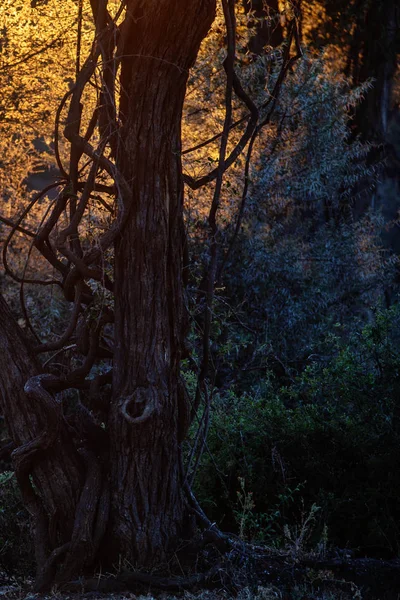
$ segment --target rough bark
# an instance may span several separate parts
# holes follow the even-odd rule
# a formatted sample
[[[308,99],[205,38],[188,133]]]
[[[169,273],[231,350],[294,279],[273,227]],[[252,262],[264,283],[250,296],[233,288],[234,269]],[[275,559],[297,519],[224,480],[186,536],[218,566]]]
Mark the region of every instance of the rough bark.
[[[13,452],[16,465],[22,457],[25,465],[18,476],[25,503],[33,518],[35,530],[35,549],[39,574],[52,550],[69,541],[74,521],[81,477],[81,471],[77,458],[61,425],[58,431],[58,436],[47,453],[42,449],[28,452],[29,444],[40,438],[49,426],[49,415],[46,406],[28,396],[24,391],[24,387],[28,380],[40,374],[40,367],[29,347],[28,343],[3,298],[0,295],[0,404],[13,442],[17,450]],[[29,475],[32,475],[36,490],[29,484]],[[29,460],[25,460],[24,454],[29,456]]]
[[[183,227],[183,183],[180,157],[181,145],[180,126],[188,72],[196,57],[199,46],[214,18],[215,0],[175,0],[170,2],[129,0],[127,4],[127,18],[123,30],[120,118],[122,125],[116,164],[132,187],[129,221],[115,247],[115,285],[116,305],[113,401],[110,413],[110,441],[112,472],[111,524],[110,528],[113,551],[139,565],[153,564],[162,559],[184,529],[185,512],[180,475],[179,445],[188,410],[179,392],[179,366],[185,329],[184,290],[182,279]]]

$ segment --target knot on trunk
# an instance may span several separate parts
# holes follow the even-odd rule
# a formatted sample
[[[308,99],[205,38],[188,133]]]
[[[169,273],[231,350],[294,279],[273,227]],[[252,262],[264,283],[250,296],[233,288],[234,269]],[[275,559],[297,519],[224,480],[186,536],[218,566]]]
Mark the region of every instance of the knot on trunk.
[[[121,413],[127,422],[133,425],[144,423],[154,414],[158,411],[158,391],[153,385],[148,387],[138,387],[133,393],[126,397],[122,398],[123,402],[121,406]]]

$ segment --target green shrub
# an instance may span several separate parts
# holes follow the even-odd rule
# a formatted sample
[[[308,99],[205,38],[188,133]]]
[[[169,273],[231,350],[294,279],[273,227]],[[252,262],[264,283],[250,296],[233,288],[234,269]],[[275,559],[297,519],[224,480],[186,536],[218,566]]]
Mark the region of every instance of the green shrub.
[[[350,546],[368,554],[397,552],[400,544],[400,505],[398,499],[400,484],[400,344],[400,305],[386,310],[376,310],[372,322],[347,339],[341,335],[341,328],[338,324],[325,341],[325,347],[293,381],[284,387],[270,373],[254,384],[250,393],[237,394],[231,389],[216,399],[208,445],[209,453],[204,455],[198,481],[198,493],[213,517],[229,527],[244,530],[247,536],[273,543],[283,543],[285,525],[291,526],[299,520],[301,512],[315,504],[320,507],[313,543],[317,543],[325,525],[328,529],[330,542],[341,547]],[[252,508],[243,510],[245,499],[251,493]]]

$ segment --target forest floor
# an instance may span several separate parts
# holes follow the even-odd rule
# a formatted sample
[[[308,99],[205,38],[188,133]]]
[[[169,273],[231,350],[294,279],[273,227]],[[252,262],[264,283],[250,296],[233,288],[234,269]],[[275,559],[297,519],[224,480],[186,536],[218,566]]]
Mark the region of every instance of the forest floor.
[[[140,585],[135,592],[130,591],[116,593],[108,592],[77,590],[80,584],[76,582],[72,592],[55,589],[49,594],[33,593],[33,580],[8,578],[0,571],[0,600],[168,600],[327,600],[400,600],[400,560],[385,561],[370,559],[358,559],[354,560],[327,561],[324,569],[321,561],[313,566],[309,561],[286,561],[275,565],[276,573],[270,571],[266,581],[262,583],[256,573],[253,581],[235,589],[228,585],[216,584],[214,589],[199,589],[189,592],[162,592]],[[99,577],[99,581],[112,581],[106,578]]]
[[[55,590],[48,594],[32,593],[33,580],[22,581],[10,580],[6,585],[0,585],[0,600],[139,600],[264,600],[350,600],[357,599],[372,600],[372,596],[362,596],[356,585],[339,582],[330,589],[321,590],[315,585],[304,584],[293,587],[290,591],[284,591],[278,587],[271,585],[265,587],[259,586],[253,589],[246,587],[234,593],[225,589],[205,590],[194,593],[185,592],[175,595],[163,592],[133,593],[134,592],[116,593],[83,592],[77,593],[63,592]],[[344,583],[347,589],[342,588]]]
[[[54,592],[46,595],[33,593],[29,591],[30,585],[15,585],[0,586],[0,598],[10,600],[182,600],[183,597],[186,600],[230,600],[234,598],[240,600],[273,600],[287,598],[276,588],[259,588],[258,591],[252,592],[247,588],[243,590],[236,596],[223,590],[209,591],[204,591],[197,594],[191,594],[187,592],[178,596],[164,593],[152,594],[136,594],[131,592],[112,594],[103,594],[95,592],[79,593],[68,593]],[[326,600],[322,596],[320,600]]]

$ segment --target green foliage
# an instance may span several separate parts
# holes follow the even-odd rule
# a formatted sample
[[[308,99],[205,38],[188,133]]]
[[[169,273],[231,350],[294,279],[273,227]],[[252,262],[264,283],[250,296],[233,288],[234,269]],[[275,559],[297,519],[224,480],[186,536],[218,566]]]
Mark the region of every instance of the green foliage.
[[[396,552],[400,544],[398,493],[400,478],[398,466],[400,458],[400,345],[400,305],[387,309],[375,309],[370,323],[356,331],[348,338],[342,336],[342,329],[338,324],[326,338],[324,355],[314,357],[300,375],[284,386],[270,372],[258,380],[251,392],[236,393],[231,388],[216,401],[208,445],[212,458],[205,454],[198,483],[200,496],[212,509],[214,518],[224,519],[226,523],[248,537],[283,545],[296,525],[314,504],[321,508],[313,513],[314,530],[310,540],[310,547],[317,545],[327,526],[331,543],[338,546],[362,547],[361,552]],[[291,534],[292,541],[301,538],[301,527],[297,527],[298,534]]]
[[[274,118],[275,129],[273,137],[270,133],[263,141],[267,151],[262,153],[260,163],[253,173],[253,180],[256,184],[257,203],[272,208],[275,203],[288,209],[290,205],[307,206],[313,205],[317,212],[330,218],[350,203],[350,196],[355,184],[372,175],[374,170],[367,167],[365,159],[370,147],[353,139],[349,121],[349,112],[358,106],[370,86],[369,82],[353,90],[349,81],[339,74],[332,71],[332,67],[322,54],[318,59],[306,55],[297,64],[292,76],[288,78],[279,98]]]
[[[214,310],[220,333],[212,337],[225,370],[235,368],[235,364],[248,369],[264,367],[275,371],[278,363],[291,374],[301,371],[310,355],[321,352],[321,344],[336,322],[340,322],[349,336],[356,320],[367,321],[370,306],[378,301],[393,281],[397,260],[382,252],[383,218],[373,210],[356,219],[351,216],[356,197],[373,185],[375,170],[365,164],[369,147],[352,138],[349,113],[360,101],[368,86],[352,90],[347,80],[333,72],[325,56],[316,58],[305,57],[297,63],[282,89],[272,121],[260,138],[253,156],[250,191],[240,233],[224,272],[224,288],[218,290]],[[222,233],[228,245],[237,217],[224,220]],[[193,255],[206,254],[208,249],[199,250],[197,236],[203,237],[200,228],[192,235]],[[236,210],[235,192],[231,192],[230,211]],[[241,185],[231,174],[233,186]]]
[[[267,352],[277,355],[286,364],[303,360],[311,354],[320,351],[321,343],[335,322],[339,322],[349,330],[357,317],[365,319],[369,312],[369,306],[378,300],[387,284],[391,281],[392,264],[387,263],[379,247],[379,234],[381,227],[379,219],[368,216],[357,224],[342,224],[339,228],[332,224],[322,225],[315,232],[302,230],[300,225],[297,230],[280,235],[279,230],[267,231],[245,238],[235,256],[235,263],[241,262],[243,268],[239,275],[234,269],[227,274],[227,293],[246,306],[246,324],[259,333],[258,345],[264,344],[264,364]]]

